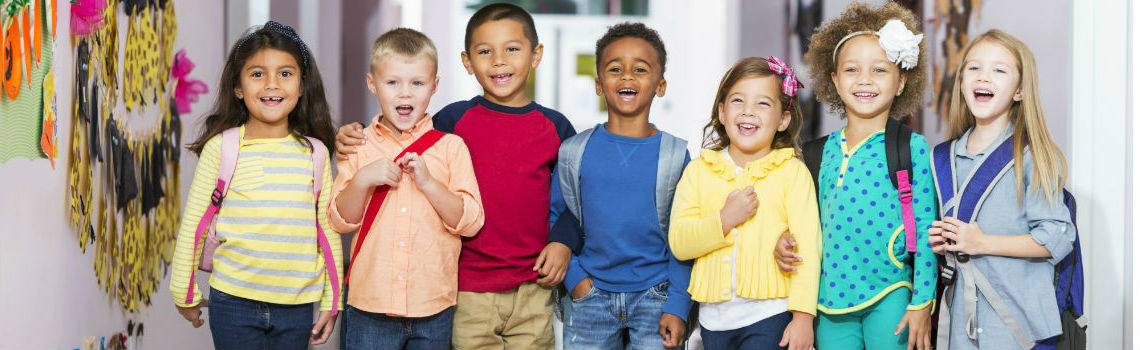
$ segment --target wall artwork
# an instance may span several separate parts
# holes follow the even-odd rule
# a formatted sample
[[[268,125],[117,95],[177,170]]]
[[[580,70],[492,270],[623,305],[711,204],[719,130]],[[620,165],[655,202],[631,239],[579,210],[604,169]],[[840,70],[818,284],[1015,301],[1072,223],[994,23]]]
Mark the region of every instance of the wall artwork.
[[[949,108],[953,96],[953,87],[956,75],[956,69],[963,59],[964,51],[970,39],[969,28],[971,19],[979,17],[982,4],[982,0],[935,0],[935,13],[933,27],[936,42],[931,46],[933,49],[932,60],[934,99],[934,108],[940,116],[939,123],[948,120]]]
[[[53,87],[52,66],[54,36],[55,0],[0,0],[0,79],[0,141],[0,163],[19,157],[30,159],[47,158],[54,170],[57,153]]]
[[[68,200],[71,224],[76,233],[81,252],[94,249],[94,273],[101,288],[127,312],[136,313],[151,303],[151,297],[168,271],[181,208],[178,162],[182,145],[180,115],[191,112],[189,104],[208,89],[203,82],[188,78],[193,67],[184,50],[174,54],[177,27],[173,0],[85,0],[72,2],[71,39],[75,65],[70,143],[68,150]]]

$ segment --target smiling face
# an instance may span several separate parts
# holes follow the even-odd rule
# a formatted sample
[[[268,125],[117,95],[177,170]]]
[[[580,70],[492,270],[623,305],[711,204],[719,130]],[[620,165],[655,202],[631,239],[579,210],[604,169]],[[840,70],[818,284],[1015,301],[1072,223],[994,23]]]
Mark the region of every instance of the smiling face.
[[[382,114],[381,123],[395,133],[411,130],[417,122],[426,115],[426,109],[437,87],[439,78],[436,74],[436,64],[434,60],[423,56],[411,58],[404,57],[397,55],[391,55],[381,58],[375,70],[367,75],[368,88],[377,98]]]
[[[897,66],[887,59],[885,51],[881,47],[875,35],[859,35],[848,40],[839,51],[836,63],[836,70],[831,76],[833,82],[846,110],[848,117],[872,119],[888,115],[895,97],[901,93],[905,83],[905,77]]]
[[[776,133],[787,129],[791,120],[791,113],[784,110],[780,101],[781,91],[781,78],[774,75],[748,77],[740,80],[729,89],[724,100],[718,104],[718,118],[723,125],[730,141],[729,150],[736,158],[740,154],[762,156],[770,151]]]
[[[971,113],[976,119],[1007,118],[1012,104],[1016,101],[1021,101],[1023,96],[1020,87],[1021,78],[1016,59],[1011,51],[996,42],[989,40],[983,40],[974,45],[966,55],[963,68],[959,75],[961,82],[961,93]]]
[[[531,69],[536,68],[541,60],[543,47],[540,43],[534,48],[525,34],[523,24],[512,19],[484,22],[472,31],[471,47],[461,53],[463,63],[468,73],[474,75],[484,90],[484,97],[497,104],[515,107],[523,106],[531,102],[526,95],[526,82]]]
[[[277,49],[266,48],[259,51],[247,59],[240,72],[240,87],[234,89],[235,96],[243,101],[249,112],[248,126],[259,129],[288,130],[288,116],[297,104],[301,94],[301,69],[293,55]]]
[[[650,43],[640,38],[627,37],[615,41],[607,46],[602,52],[598,77],[595,81],[596,93],[604,97],[609,114],[627,117],[647,115],[654,96],[661,97],[665,94],[666,82],[662,76],[664,68],[660,66],[657,52]]]

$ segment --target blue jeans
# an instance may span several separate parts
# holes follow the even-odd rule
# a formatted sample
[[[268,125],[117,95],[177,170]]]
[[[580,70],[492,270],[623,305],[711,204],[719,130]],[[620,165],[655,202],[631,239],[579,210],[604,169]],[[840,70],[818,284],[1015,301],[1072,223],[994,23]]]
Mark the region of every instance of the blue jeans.
[[[314,319],[314,303],[292,305],[268,303],[234,296],[211,288],[208,308],[209,314],[208,320],[215,348],[220,350],[229,349],[308,349],[309,339]]]
[[[454,307],[450,307],[434,315],[423,317],[399,317],[363,311],[349,305],[345,312],[345,335],[343,339],[345,349],[449,349],[451,345],[452,325]]]
[[[704,348],[709,350],[730,349],[788,349],[779,345],[785,330],[792,318],[791,312],[783,312],[739,329],[723,331],[711,331],[702,327],[701,332]]]
[[[563,348],[568,350],[587,349],[664,349],[662,337],[658,333],[659,324],[667,298],[667,281],[644,291],[634,292],[609,292],[593,287],[581,298],[573,299],[568,295],[563,296],[561,303],[563,310]]]

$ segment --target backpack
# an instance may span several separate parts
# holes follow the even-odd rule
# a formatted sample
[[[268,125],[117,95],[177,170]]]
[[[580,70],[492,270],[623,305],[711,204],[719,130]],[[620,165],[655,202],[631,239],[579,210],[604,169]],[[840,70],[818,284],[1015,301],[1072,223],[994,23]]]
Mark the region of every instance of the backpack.
[[[199,242],[203,242],[202,253],[196,269],[209,273],[213,268],[213,255],[220,243],[215,231],[215,222],[222,203],[228,192],[228,183],[232,180],[237,164],[241,138],[240,126],[223,131],[222,136],[221,158],[215,188],[211,196],[209,205],[196,227],[194,251],[198,252]],[[319,223],[319,218],[313,217],[317,232],[318,243],[325,262],[325,268],[332,287],[333,296],[332,305],[339,305],[341,293],[340,279],[337,273],[336,263],[328,239]],[[324,157],[328,152],[327,148],[320,140],[306,136],[312,147],[313,171],[313,185],[314,201],[319,201],[319,196],[323,186],[323,177],[326,158]],[[192,302],[195,284],[195,269],[191,269],[185,302]],[[331,313],[335,316],[338,310],[334,307]]]
[[[978,208],[1003,174],[1013,167],[1014,148],[1010,137],[984,158],[967,180],[962,189],[958,191],[953,160],[954,141],[948,141],[935,146],[932,156],[932,169],[935,174],[936,186],[943,212],[966,222],[973,222]],[[1056,300],[1062,323],[1062,334],[1037,343],[1032,349],[1085,349],[1087,327],[1083,319],[1084,282],[1083,275],[1083,262],[1078,234],[1075,238],[1072,252],[1055,266],[1054,281]],[[941,277],[938,284],[952,285],[958,277],[955,267],[940,260]],[[1076,205],[1074,197],[1068,190],[1063,190],[1063,198],[1075,227],[1076,219]],[[1010,314],[1006,326],[1016,332],[1022,330]],[[969,258],[961,254],[956,260],[960,263],[968,262]],[[998,306],[987,298],[997,311]]]
[[[910,127],[892,118],[888,118],[885,133],[885,146],[889,176],[892,184],[898,191],[901,211],[905,229],[907,252],[917,252],[917,236],[916,225],[912,205],[913,165],[911,159],[910,142],[912,131]],[[830,136],[824,136],[810,141],[803,146],[803,154],[805,163],[809,169],[818,194],[820,186],[818,181],[824,147]]]

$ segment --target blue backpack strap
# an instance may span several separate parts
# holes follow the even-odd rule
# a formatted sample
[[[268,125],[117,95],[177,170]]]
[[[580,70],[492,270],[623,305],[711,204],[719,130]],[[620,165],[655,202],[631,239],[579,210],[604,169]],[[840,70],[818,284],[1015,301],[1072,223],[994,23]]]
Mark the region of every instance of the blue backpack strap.
[[[975,168],[965,182],[958,199],[954,217],[968,223],[973,222],[977,215],[977,210],[981,203],[990,192],[999,178],[1013,166],[1013,150],[1012,137],[1009,137],[991,153],[985,156],[981,164]]]
[[[952,206],[950,202],[954,197],[956,190],[955,171],[952,152],[954,145],[954,141],[946,141],[934,147],[931,160],[932,164],[931,168],[934,173],[935,185],[941,206],[943,214],[948,216],[951,215]]]

